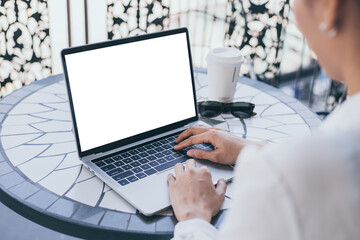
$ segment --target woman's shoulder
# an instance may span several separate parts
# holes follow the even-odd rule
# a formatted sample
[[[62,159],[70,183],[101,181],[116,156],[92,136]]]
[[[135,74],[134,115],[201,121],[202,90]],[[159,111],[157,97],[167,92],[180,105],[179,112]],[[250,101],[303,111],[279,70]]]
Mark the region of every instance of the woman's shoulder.
[[[279,184],[283,189],[287,196],[286,198],[291,200],[296,209],[299,220],[303,225],[304,233],[314,239],[338,239],[342,236],[359,236],[360,234],[357,227],[354,228],[354,224],[360,225],[360,148],[360,135],[353,131],[333,132],[319,131],[310,135],[299,138],[280,144],[267,146],[262,151],[254,152],[248,151],[247,156],[253,156],[252,159],[244,160],[244,167],[243,171],[255,171],[254,169],[262,164],[267,166],[274,178],[278,179]],[[321,233],[318,229],[333,229],[326,233]],[[257,164],[250,164],[251,160],[258,162]]]
[[[336,179],[346,178],[354,173],[349,171],[357,166],[360,173],[360,134],[349,129],[348,131],[318,131],[303,137],[291,140],[289,142],[269,147],[262,152],[263,157],[268,159],[268,163],[280,174],[282,174],[288,179],[300,180],[310,184],[310,182],[324,182],[324,184],[332,183]]]
[[[239,157],[236,169],[236,188],[235,195],[241,200],[235,204],[241,204],[242,196],[246,196],[246,202],[255,200],[247,195],[252,194],[264,198],[263,202],[256,198],[263,205],[257,208],[263,210],[267,205],[272,212],[277,212],[280,216],[274,216],[273,221],[278,222],[282,214],[287,215],[285,223],[289,223],[291,218],[304,239],[343,239],[345,235],[349,239],[359,239],[360,231],[358,227],[360,223],[360,173],[360,136],[352,131],[338,133],[330,131],[318,131],[311,134],[282,143],[269,145],[261,149],[254,147],[245,148]]]
[[[328,131],[335,131],[339,132],[351,130],[360,134],[360,107],[359,109],[360,101],[360,92],[348,98],[344,103],[343,103],[336,108],[328,117],[321,127],[321,130]]]

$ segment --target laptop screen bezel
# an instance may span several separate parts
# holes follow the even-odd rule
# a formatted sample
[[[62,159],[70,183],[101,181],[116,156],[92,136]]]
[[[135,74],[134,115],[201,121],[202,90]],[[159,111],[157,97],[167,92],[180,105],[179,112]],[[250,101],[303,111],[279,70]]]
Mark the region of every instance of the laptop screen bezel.
[[[187,28],[180,28],[178,29],[170,30],[154,33],[131,37],[84,45],[63,49],[61,52],[61,57],[65,79],[73,125],[73,129],[78,152],[80,158],[94,154],[99,154],[134,143],[166,132],[180,128],[192,122],[198,121],[199,119],[198,115],[197,102],[194,77],[192,61],[189,34]],[[189,61],[190,72],[194,101],[195,116],[158,128],[139,134],[123,139],[90,149],[88,150],[82,151],[76,119],[68,74],[67,69],[65,56],[71,54],[103,48],[146,40],[172,35],[185,33],[186,37]]]

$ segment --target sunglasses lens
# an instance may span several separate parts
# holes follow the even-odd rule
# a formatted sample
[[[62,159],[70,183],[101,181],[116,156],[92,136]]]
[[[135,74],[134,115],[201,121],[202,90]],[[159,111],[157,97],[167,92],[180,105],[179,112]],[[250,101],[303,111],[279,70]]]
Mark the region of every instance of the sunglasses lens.
[[[253,112],[255,105],[251,103],[241,102],[236,102],[238,103],[233,103],[231,106],[231,112],[235,117],[244,118],[249,118],[254,115],[255,115]]]
[[[221,113],[222,109],[222,108],[221,104],[217,102],[208,101],[206,102],[200,102],[198,105],[200,115],[204,117],[213,117],[217,116]]]
[[[231,105],[231,112],[241,112],[252,113],[252,112],[254,109],[255,105],[251,103],[243,102],[236,102]]]
[[[249,118],[254,115],[252,113],[237,111],[232,111],[233,116],[240,118]]]

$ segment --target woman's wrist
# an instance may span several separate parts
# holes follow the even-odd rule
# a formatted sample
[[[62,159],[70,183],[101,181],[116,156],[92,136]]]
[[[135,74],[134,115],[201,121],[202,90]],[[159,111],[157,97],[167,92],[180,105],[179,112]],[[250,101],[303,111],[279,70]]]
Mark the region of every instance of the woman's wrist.
[[[190,210],[184,211],[182,215],[178,217],[179,222],[184,221],[190,220],[193,219],[201,219],[209,223],[210,223],[212,218],[212,214],[210,212],[204,211],[194,210]]]

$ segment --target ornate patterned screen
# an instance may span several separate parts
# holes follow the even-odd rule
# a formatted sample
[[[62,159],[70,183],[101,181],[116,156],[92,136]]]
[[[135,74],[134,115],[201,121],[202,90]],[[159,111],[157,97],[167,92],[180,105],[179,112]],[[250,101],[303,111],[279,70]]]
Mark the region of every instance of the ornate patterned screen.
[[[36,80],[41,79],[49,75],[51,71],[51,58],[47,0],[0,0],[0,86],[1,84],[0,98],[13,90]]]
[[[253,59],[255,70],[259,79],[275,84],[274,80],[279,74],[284,38],[284,31],[286,27],[290,8],[290,0],[211,0],[207,1],[179,0],[166,1],[158,0],[108,0],[108,38],[111,39],[171,28],[186,26],[190,30],[194,62],[195,66],[205,67],[205,55],[211,47],[230,46],[241,49],[244,55],[249,56]]]
[[[108,39],[113,39],[136,35],[162,30],[166,27],[169,21],[169,1],[156,0],[152,1],[140,0],[125,0],[121,1],[117,0],[108,0],[107,10],[108,8]]]
[[[241,49],[244,55],[250,56],[254,63],[256,73],[262,81],[270,80],[274,86],[276,78],[279,74],[282,55],[283,44],[285,39],[285,31],[288,21],[290,9],[290,0],[278,0],[256,1],[230,1],[229,5],[229,10],[226,17],[228,26],[225,36],[225,45],[235,47]]]

